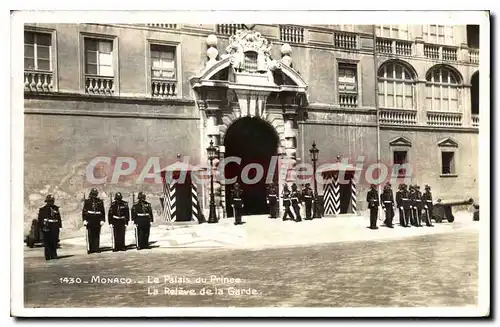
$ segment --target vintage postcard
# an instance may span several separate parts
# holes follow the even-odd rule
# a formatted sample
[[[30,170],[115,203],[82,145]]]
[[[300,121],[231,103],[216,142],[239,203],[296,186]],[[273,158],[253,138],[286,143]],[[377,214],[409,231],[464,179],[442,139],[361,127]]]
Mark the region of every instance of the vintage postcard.
[[[437,316],[486,316],[490,314],[490,238],[489,185],[490,99],[489,80],[490,28],[488,11],[410,12],[259,11],[251,12],[212,11],[184,12],[12,11],[12,39],[12,260],[11,315],[20,317],[63,316],[306,316],[356,317]]]

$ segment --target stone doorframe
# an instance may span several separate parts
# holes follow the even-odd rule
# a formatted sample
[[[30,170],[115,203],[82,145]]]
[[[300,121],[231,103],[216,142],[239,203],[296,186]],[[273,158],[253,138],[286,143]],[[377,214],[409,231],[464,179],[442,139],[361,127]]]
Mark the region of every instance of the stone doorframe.
[[[197,107],[200,113],[200,131],[201,157],[203,161],[207,161],[206,149],[211,141],[219,148],[220,158],[224,157],[225,149],[223,144],[225,133],[234,121],[243,117],[258,117],[269,123],[274,129],[279,139],[277,152],[288,167],[288,171],[279,173],[279,191],[281,195],[284,182],[291,183],[295,180],[294,168],[297,161],[297,135],[298,129],[297,120],[300,108],[304,106],[307,101],[307,85],[300,75],[291,66],[291,47],[285,43],[281,48],[282,56],[281,60],[273,60],[270,55],[271,45],[257,32],[246,30],[241,30],[229,38],[230,45],[226,49],[227,53],[218,60],[217,39],[214,35],[210,35],[207,39],[208,48],[207,53],[208,60],[207,65],[200,75],[190,79],[193,93]],[[220,187],[221,195],[216,204],[219,208],[219,213],[225,217],[225,187]],[[208,208],[209,186],[200,189],[204,212]],[[257,53],[253,58],[257,58],[255,65],[250,65],[245,55],[251,52]],[[277,73],[286,78],[287,83],[275,83],[273,73]],[[268,98],[271,94],[279,96],[279,102],[268,103]]]

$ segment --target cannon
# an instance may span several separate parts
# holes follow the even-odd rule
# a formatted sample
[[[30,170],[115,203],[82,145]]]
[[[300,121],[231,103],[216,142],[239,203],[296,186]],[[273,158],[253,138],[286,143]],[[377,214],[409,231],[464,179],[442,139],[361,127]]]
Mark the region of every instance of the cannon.
[[[475,204],[474,204],[473,221],[479,221],[479,204],[477,203]]]
[[[441,223],[445,218],[449,222],[453,222],[455,218],[454,217],[452,209],[455,206],[468,205],[472,205],[474,202],[472,198],[462,201],[443,201],[439,198],[433,206],[433,218],[437,223]]]
[[[25,237],[24,241],[29,248],[39,247],[40,246],[44,246],[44,235],[42,229],[42,224],[39,223],[38,219],[33,219],[31,225],[30,231],[28,235]],[[57,247],[60,248],[60,240],[58,240],[58,242]]]

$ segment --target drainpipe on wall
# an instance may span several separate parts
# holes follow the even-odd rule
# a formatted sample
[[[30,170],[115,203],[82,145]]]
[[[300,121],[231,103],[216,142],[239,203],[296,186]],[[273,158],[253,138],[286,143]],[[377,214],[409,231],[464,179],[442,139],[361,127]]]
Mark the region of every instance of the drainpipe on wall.
[[[378,71],[377,52],[376,45],[377,39],[376,30],[376,26],[374,23],[373,28],[373,55],[374,71],[375,99],[376,121],[376,132],[377,154],[377,164],[380,164],[381,157],[380,152],[380,117],[378,87]],[[379,182],[377,186],[379,197],[381,193],[381,186]],[[379,214],[380,219],[381,210],[378,210]],[[379,172],[380,175],[380,169]]]

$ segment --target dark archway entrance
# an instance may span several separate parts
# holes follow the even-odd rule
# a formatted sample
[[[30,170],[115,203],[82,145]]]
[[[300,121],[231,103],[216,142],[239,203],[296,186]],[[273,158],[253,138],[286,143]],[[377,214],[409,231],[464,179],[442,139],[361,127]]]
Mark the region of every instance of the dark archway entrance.
[[[278,172],[275,166],[270,169],[270,164],[272,157],[276,155],[279,139],[277,133],[271,125],[262,119],[254,117],[245,117],[237,120],[228,128],[224,138],[225,156],[227,158],[231,156],[241,158],[241,163],[228,163],[225,168],[225,175],[227,179],[236,178],[243,190],[244,194],[244,203],[243,214],[247,215],[268,213],[268,208],[266,202],[266,182],[269,174],[274,182],[277,182],[278,176]],[[244,183],[242,180],[242,171],[248,164],[258,164],[262,166],[263,170],[263,177],[253,184]],[[226,185],[226,209],[229,217],[233,217],[233,212],[230,199],[233,183]],[[250,180],[254,179],[257,173],[256,169],[250,169],[247,174]]]
[[[471,81],[471,113],[474,114],[479,114],[479,72],[475,72],[472,76]]]

